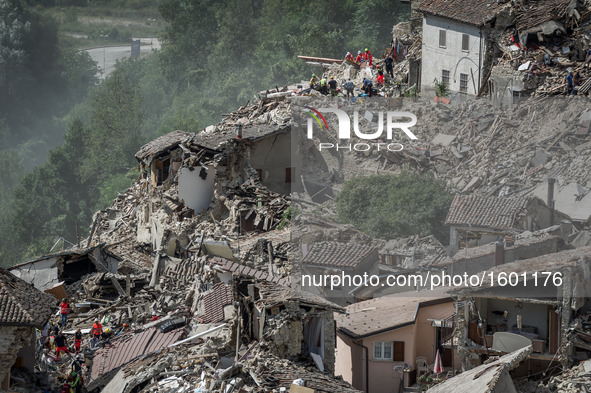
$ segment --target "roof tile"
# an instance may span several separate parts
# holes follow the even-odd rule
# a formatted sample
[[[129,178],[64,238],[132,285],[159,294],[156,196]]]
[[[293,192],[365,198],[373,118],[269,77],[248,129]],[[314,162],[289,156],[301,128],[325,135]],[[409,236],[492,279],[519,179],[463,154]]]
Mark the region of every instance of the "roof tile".
[[[450,19],[464,23],[477,26],[481,26],[490,20],[493,19],[502,6],[498,0],[424,0],[421,4],[418,10],[421,12]]]
[[[456,195],[453,200],[445,222],[448,225],[468,225],[480,227],[488,227],[498,229],[515,229],[515,222],[518,214],[525,211],[528,201],[526,197],[518,198],[506,198],[488,197],[472,195]]]

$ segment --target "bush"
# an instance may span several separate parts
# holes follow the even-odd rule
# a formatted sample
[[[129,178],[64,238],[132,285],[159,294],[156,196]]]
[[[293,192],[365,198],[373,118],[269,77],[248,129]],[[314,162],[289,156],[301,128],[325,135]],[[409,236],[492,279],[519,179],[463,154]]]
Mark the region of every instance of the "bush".
[[[435,92],[436,96],[441,97],[446,97],[450,95],[450,91],[447,83],[443,80],[439,82],[436,78],[434,81],[435,87]]]
[[[429,175],[420,175],[406,172],[397,176],[385,175],[376,175],[368,177],[359,177],[347,181],[337,199],[337,215],[342,222],[352,224],[358,229],[372,236],[389,239],[414,235],[425,236],[432,234],[445,245],[448,241],[448,231],[443,224],[453,196],[443,180],[438,180]]]

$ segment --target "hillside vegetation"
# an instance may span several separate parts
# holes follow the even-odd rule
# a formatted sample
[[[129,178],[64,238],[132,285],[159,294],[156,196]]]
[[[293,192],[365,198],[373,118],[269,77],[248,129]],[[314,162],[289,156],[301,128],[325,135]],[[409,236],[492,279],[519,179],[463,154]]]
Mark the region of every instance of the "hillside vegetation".
[[[8,49],[0,53],[0,61],[12,66],[0,69],[0,82],[7,94],[0,98],[0,159],[5,169],[0,176],[0,259],[3,265],[10,265],[40,254],[48,253],[53,245],[68,246],[87,234],[93,212],[106,207],[118,191],[125,189],[137,176],[134,153],[142,144],[159,135],[178,129],[194,132],[220,120],[221,116],[250,100],[258,91],[309,78],[310,70],[296,55],[343,57],[345,53],[369,47],[376,55],[390,43],[392,25],[409,18],[409,5],[385,0],[352,1],[330,0],[289,2],[278,0],[205,0],[193,1],[165,0],[89,1],[83,6],[75,0],[6,0],[0,4],[0,20],[12,29],[13,34],[1,33],[0,43]],[[159,34],[163,49],[147,57],[120,62],[116,71],[100,84],[96,79],[96,66],[85,52],[76,51],[84,40],[94,40],[108,29],[110,42],[129,42],[130,36]],[[71,35],[90,35],[86,38],[75,38]]]

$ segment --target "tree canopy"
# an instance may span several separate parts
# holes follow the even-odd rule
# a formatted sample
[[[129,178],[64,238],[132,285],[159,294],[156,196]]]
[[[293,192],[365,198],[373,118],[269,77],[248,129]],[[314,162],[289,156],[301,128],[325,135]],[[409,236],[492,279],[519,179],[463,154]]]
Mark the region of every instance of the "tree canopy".
[[[429,175],[421,175],[405,172],[397,176],[387,175],[377,175],[366,177],[358,177],[347,181],[337,199],[337,211],[339,219],[343,222],[352,224],[360,230],[370,235],[385,239],[415,235],[425,236],[433,234],[443,243],[448,243],[448,232],[443,224],[453,196],[447,188],[445,181],[435,179]]]

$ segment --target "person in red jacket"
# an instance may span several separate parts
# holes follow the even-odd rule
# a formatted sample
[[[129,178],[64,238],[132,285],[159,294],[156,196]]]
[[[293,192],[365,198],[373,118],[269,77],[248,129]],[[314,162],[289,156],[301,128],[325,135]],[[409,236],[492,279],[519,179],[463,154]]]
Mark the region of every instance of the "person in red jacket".
[[[68,312],[69,310],[69,304],[66,298],[63,298],[61,303],[60,306],[60,310],[62,322],[62,327],[65,327],[66,325]]]
[[[369,66],[371,67],[372,66],[373,58],[371,53],[367,47],[365,50],[364,56],[363,54],[364,60],[365,60],[369,62]]]
[[[355,60],[355,62],[359,64],[364,58],[363,59],[363,55],[360,50],[359,52],[358,50],[358,54]]]
[[[354,61],[354,59],[353,55],[349,52],[347,52],[346,56],[346,60],[353,61]]]
[[[91,349],[93,349],[97,347],[102,335],[102,326],[99,321],[97,317],[96,319],[95,317],[93,325],[91,329]]]

